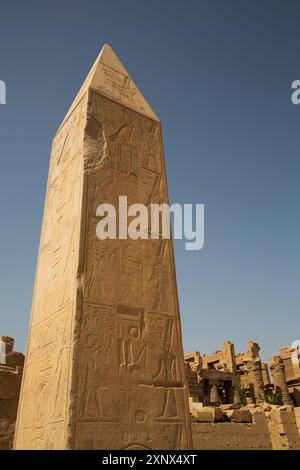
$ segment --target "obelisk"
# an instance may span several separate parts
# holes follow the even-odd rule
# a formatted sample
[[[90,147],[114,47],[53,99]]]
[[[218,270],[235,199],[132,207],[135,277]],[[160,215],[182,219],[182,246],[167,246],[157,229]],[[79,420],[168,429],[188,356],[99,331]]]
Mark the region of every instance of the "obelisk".
[[[105,44],[53,140],[32,307],[30,327],[15,439],[15,449],[179,449],[192,447],[184,368],[180,320],[172,241],[163,239],[99,239],[96,234],[97,208],[104,201],[117,207],[119,195],[127,195],[129,205],[136,202],[146,204],[168,202],[166,177],[162,144],[160,122],[111,48]]]

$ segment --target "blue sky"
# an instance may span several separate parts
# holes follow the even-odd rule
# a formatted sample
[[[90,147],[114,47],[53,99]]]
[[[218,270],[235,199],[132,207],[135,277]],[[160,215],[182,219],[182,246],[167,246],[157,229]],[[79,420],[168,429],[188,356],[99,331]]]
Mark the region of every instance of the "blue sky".
[[[249,339],[260,342],[262,356],[266,357],[299,338],[300,263],[299,180],[300,107],[291,103],[291,82],[300,78],[299,40],[300,30],[300,3],[292,0],[196,0],[181,1],[91,0],[12,1],[1,4],[0,19],[0,79],[7,83],[7,105],[0,105],[0,206],[2,218],[0,237],[1,334],[14,335],[19,351],[25,348],[51,141],[58,126],[103,44],[107,42],[112,46],[162,121],[165,153],[171,202],[205,204],[205,248],[198,252],[184,251],[184,242],[174,242],[185,351],[197,350],[208,353],[221,348],[224,340],[229,339],[235,342],[237,352],[244,350]]]

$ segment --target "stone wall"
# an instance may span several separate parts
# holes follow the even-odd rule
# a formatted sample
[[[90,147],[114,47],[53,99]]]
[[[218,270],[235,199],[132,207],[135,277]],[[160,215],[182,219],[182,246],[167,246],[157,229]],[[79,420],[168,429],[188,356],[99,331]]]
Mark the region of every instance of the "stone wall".
[[[236,450],[265,449],[272,450],[272,444],[269,433],[264,431],[261,427],[255,423],[251,424],[241,423],[192,423],[192,432],[194,444],[194,449],[213,450]]]
[[[298,428],[296,422],[296,418],[294,410],[289,407],[280,407],[266,414],[270,433],[273,446],[273,449],[280,450],[300,450],[300,438]]]
[[[0,450],[11,449],[13,442],[15,424],[17,413],[21,382],[22,374],[22,367],[12,368],[0,365]]]
[[[270,450],[300,450],[300,408],[294,410],[292,407],[264,405],[263,407],[256,406],[237,409],[218,409],[210,407],[205,407],[194,412],[192,418],[192,429],[194,449],[245,450],[257,450],[261,449]]]
[[[7,450],[12,448],[15,428],[15,424],[17,413],[24,361],[24,355],[21,353],[13,351],[13,347],[14,341],[12,337],[0,336],[1,342],[5,344],[5,349],[3,357],[0,360],[3,361],[0,365],[0,450]]]
[[[294,408],[295,413],[296,423],[298,430],[300,436],[300,407],[296,407],[298,408]]]

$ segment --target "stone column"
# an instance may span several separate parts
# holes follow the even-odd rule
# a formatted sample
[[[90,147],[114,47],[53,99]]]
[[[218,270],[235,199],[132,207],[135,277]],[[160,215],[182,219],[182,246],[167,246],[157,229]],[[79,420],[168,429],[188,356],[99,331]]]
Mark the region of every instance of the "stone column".
[[[270,385],[271,381],[270,378],[269,369],[267,364],[262,362],[261,365],[262,369],[262,373],[264,386],[269,385]]]
[[[0,336],[0,341],[4,342],[6,347],[6,354],[7,354],[13,351],[14,343],[14,338],[6,336]]]
[[[199,401],[202,402],[204,401],[205,389],[205,380],[201,375],[201,371],[198,371],[197,374],[198,389],[199,395]]]
[[[247,372],[249,380],[249,384],[252,391],[252,398],[257,402],[261,401],[261,396],[264,392],[263,376],[262,375],[261,365],[260,361],[247,361]]]
[[[240,394],[236,386],[234,388],[233,399],[233,403],[237,405],[240,405],[241,403],[241,399]]]
[[[219,406],[221,404],[221,400],[219,395],[218,388],[216,385],[212,384],[211,386],[210,395],[210,404],[215,406]]]
[[[226,366],[229,371],[234,372],[236,371],[236,361],[234,345],[233,343],[229,341],[225,341],[224,343],[224,347],[223,352],[224,350],[224,355]]]
[[[273,380],[274,385],[274,389],[276,397],[280,404],[288,405],[292,405],[292,401],[290,397],[286,381],[285,370],[282,358],[279,356],[271,356],[269,359],[269,364]]]
[[[0,364],[7,364],[7,356],[13,351],[14,343],[14,338],[6,336],[0,336]]]

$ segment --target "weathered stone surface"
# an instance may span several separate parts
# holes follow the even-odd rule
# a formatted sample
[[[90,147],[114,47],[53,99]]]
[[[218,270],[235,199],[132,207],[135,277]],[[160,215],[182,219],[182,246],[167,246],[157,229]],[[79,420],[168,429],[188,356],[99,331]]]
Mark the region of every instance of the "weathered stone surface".
[[[298,349],[290,346],[279,349],[279,355],[282,360],[284,366],[285,378],[288,389],[289,395],[293,402],[294,406],[300,407],[300,355]]]
[[[232,422],[216,423],[208,423],[192,422],[192,429],[194,449],[207,450],[213,449],[222,450],[245,450],[272,449],[272,443],[266,422],[265,420],[264,423],[237,423]]]
[[[168,202],[160,122],[110,47],[105,46],[84,83],[53,141],[52,151],[32,310],[29,339],[15,439],[15,449],[128,449],[132,448],[175,449],[191,447],[191,438],[172,243],[168,240],[99,240],[96,235],[96,209],[101,202],[113,203],[117,208],[119,195],[127,195],[129,205],[137,202],[146,204]]]
[[[230,410],[226,411],[226,414],[229,420],[229,421],[237,423],[251,423],[252,421],[252,416],[250,410],[243,408],[244,409],[234,410]]]
[[[297,412],[292,409],[283,410],[275,406],[271,406],[271,411],[265,412],[262,407],[258,406],[249,410],[244,409],[240,410],[223,411],[223,413],[232,413],[230,422],[202,422],[195,418],[192,422],[192,429],[194,449],[247,449],[300,450],[300,445],[299,430],[297,427]],[[245,411],[253,416],[251,422],[248,416],[244,416],[242,421],[235,421],[234,414],[236,418],[239,411]]]
[[[186,374],[190,396],[198,396],[200,401],[207,405],[215,405],[232,403],[244,405],[246,403],[260,403],[264,396],[264,386],[268,389],[272,388],[270,381],[268,368],[266,364],[261,362],[259,354],[260,348],[258,344],[252,341],[248,341],[248,349],[243,353],[235,354],[234,344],[229,341],[224,341],[223,351],[217,351],[212,354],[200,356],[200,352],[196,351],[185,355]],[[198,381],[194,380],[198,375]],[[243,396],[239,393],[243,390]]]
[[[223,419],[223,414],[221,409],[219,408],[207,406],[208,407],[201,407],[197,409],[196,408],[192,409],[192,415],[196,417],[199,422],[215,422],[222,421]]]
[[[14,339],[6,336],[0,336],[0,340],[5,343],[5,351],[4,362],[0,364],[0,450],[7,450],[12,448],[19,398],[24,360],[24,354],[13,351]]]
[[[296,425],[298,429],[299,436],[300,438],[300,407],[298,407],[294,409],[295,415]]]
[[[285,405],[291,405],[292,401],[290,397],[288,388],[286,380],[285,369],[283,361],[280,356],[271,356],[269,360],[270,368],[272,375],[275,388],[275,394],[279,403],[283,403]]]
[[[289,409],[283,410],[282,407],[274,407],[270,413],[268,421],[269,432],[270,432],[273,445],[273,448],[279,450],[300,450],[300,437],[297,425],[294,409]]]

